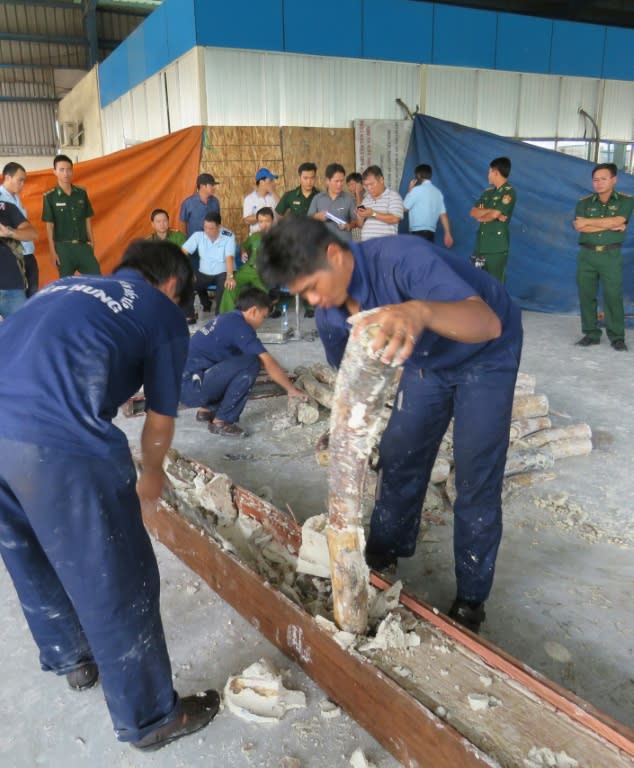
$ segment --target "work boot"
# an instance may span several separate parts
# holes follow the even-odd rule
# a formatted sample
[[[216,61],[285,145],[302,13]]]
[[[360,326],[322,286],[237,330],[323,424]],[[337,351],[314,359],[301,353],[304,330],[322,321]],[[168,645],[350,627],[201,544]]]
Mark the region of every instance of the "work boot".
[[[628,351],[628,348],[625,342],[621,339],[618,339],[611,342],[611,344],[612,348],[616,351]]]
[[[365,556],[366,562],[369,568],[379,573],[395,573],[398,562],[398,559],[396,555],[392,553],[383,553],[369,552],[366,547]]]
[[[484,607],[484,602],[479,602],[467,601],[456,598],[448,613],[449,617],[476,634],[479,634],[480,625],[486,618]]]
[[[86,662],[71,672],[67,673],[66,678],[68,684],[70,688],[76,691],[83,691],[91,688],[97,683],[99,676],[99,672],[96,663],[92,662]]]
[[[600,344],[600,339],[596,339],[591,337],[585,334],[580,340],[575,343],[576,346],[587,347],[592,345],[596,345]]]
[[[182,737],[195,732],[206,726],[217,714],[220,704],[220,696],[216,691],[211,689],[204,692],[186,697],[180,700],[180,715],[175,719],[151,732],[138,741],[130,743],[133,748],[143,751],[155,751]]]

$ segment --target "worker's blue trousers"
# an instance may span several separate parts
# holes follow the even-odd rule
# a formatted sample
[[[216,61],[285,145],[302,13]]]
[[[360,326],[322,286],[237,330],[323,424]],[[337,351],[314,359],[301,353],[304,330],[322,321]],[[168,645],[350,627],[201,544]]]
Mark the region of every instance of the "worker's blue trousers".
[[[93,659],[99,667],[101,683],[118,739],[133,742],[179,715],[179,699],[172,686],[171,670],[159,609],[159,573],[151,543],[142,522],[136,488],[136,475],[129,453],[119,447],[108,460],[84,455],[74,455],[35,445],[0,439],[0,552],[17,591],[27,623],[39,648],[42,669],[62,675]]]
[[[215,411],[216,418],[228,423],[237,422],[246,404],[249,393],[254,384],[261,367],[261,362],[259,356],[243,354],[230,357],[212,366],[197,376],[192,377],[191,373],[184,373],[180,400],[189,407],[204,407]]]
[[[423,502],[434,461],[450,420],[454,416],[453,438],[457,497],[454,507],[454,552],[458,599],[480,602],[486,600],[491,590],[497,554],[502,532],[501,490],[508,443],[514,389],[521,346],[521,341],[490,359],[468,362],[456,368],[436,372],[405,368],[390,420],[380,443],[380,481],[367,544],[368,552],[412,556],[415,550]]]

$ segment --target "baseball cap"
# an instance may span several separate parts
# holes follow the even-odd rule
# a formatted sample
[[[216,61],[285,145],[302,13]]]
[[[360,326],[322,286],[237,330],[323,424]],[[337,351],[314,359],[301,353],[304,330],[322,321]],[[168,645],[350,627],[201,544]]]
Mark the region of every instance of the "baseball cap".
[[[198,176],[197,181],[197,187],[204,185],[211,184],[215,185],[219,183],[215,180],[214,176],[208,173],[203,173]]]
[[[269,169],[265,168],[260,168],[257,172],[255,178],[256,182],[260,181],[264,179],[278,179],[278,176],[273,174]]]

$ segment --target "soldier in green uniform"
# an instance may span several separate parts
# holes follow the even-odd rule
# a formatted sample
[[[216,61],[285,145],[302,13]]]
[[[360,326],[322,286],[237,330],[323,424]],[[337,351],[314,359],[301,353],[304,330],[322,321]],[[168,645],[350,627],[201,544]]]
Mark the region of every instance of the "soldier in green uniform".
[[[87,194],[83,188],[72,185],[73,163],[66,155],[57,155],[54,159],[54,172],[59,185],[44,194],[42,219],[46,224],[49,247],[54,266],[59,270],[60,277],[72,276],[76,271],[85,274],[100,274],[100,269],[94,255],[94,243],[91,220],[94,213]]]
[[[274,214],[271,207],[263,207],[256,213],[256,220],[260,230],[251,234],[242,245],[241,250],[242,265],[235,273],[235,286],[230,289],[225,286],[219,308],[219,315],[234,310],[236,301],[242,289],[246,286],[254,286],[268,294],[268,289],[261,280],[256,267],[256,259],[261,243],[262,235],[272,227],[274,222]]]
[[[169,224],[169,214],[163,209],[153,209],[150,217],[153,233],[145,239],[155,241],[162,240],[166,240],[174,243],[180,247],[184,244],[186,239],[184,234],[177,230],[170,229]]]
[[[486,188],[469,214],[480,224],[477,234],[472,259],[474,265],[488,272],[504,283],[509,249],[509,224],[516,201],[515,189],[507,182],[511,169],[511,162],[509,158],[501,157],[493,160],[489,165],[488,180],[492,187]]]
[[[317,166],[311,162],[306,162],[299,165],[298,170],[299,182],[299,186],[284,193],[275,209],[278,216],[282,217],[289,213],[295,215],[306,216],[311,202],[313,198],[318,192],[315,185]]]
[[[614,188],[617,181],[617,166],[612,163],[603,163],[595,166],[592,173],[593,194],[583,198],[577,203],[573,228],[580,233],[579,242],[581,247],[577,259],[577,282],[581,313],[581,321],[583,336],[576,344],[583,347],[599,344],[602,332],[598,326],[597,309],[597,293],[599,281],[602,285],[607,336],[616,351],[627,351],[624,336],[624,312],[622,282],[623,258],[620,245],[625,239],[626,226],[634,208],[634,200],[632,196],[617,192]]]

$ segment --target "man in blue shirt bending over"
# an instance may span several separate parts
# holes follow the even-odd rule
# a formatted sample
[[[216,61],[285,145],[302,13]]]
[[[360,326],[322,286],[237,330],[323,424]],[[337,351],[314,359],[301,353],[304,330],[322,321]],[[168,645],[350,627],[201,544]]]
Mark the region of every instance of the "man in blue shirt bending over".
[[[246,403],[250,391],[262,365],[273,381],[285,389],[289,396],[306,397],[304,392],[296,388],[272,355],[268,353],[256,333],[268,316],[272,301],[268,294],[255,287],[247,286],[239,293],[234,310],[223,314],[209,322],[192,337],[184,374],[181,399],[186,406],[198,408],[196,417],[197,421],[207,422],[209,431],[214,434],[226,437],[246,437],[247,433],[237,423]]]
[[[156,501],[166,481],[161,465],[172,440],[189,335],[183,314],[176,306],[191,294],[192,273],[188,258],[170,242],[137,241],[129,246],[113,276],[72,276],[50,284],[0,325],[0,552],[17,591],[44,670],[65,676],[72,690],[85,690],[100,679],[117,738],[142,750],[154,750],[209,723],[218,709],[220,699],[215,691],[180,699],[174,688],[159,607],[159,574],[154,552],[141,517],[140,500]],[[143,385],[148,410],[141,438],[142,469],[138,482],[125,435],[111,423],[117,409]]]
[[[317,307],[316,322],[329,364],[339,367],[350,331],[348,319],[359,311],[377,308],[377,312],[355,324],[355,334],[369,324],[380,326],[372,348],[382,350],[383,363],[402,362],[404,368],[391,417],[380,442],[380,483],[366,548],[366,562],[378,571],[397,566],[397,558],[414,555],[423,502],[435,458],[452,416],[457,497],[454,507],[454,547],[457,593],[448,615],[476,632],[485,618],[484,605],[492,586],[495,564],[502,531],[501,491],[508,443],[513,397],[522,344],[521,313],[501,284],[465,260],[412,235],[371,239],[360,244],[341,242],[321,221],[288,219],[278,224],[263,239],[257,266],[264,282],[285,285]]]

